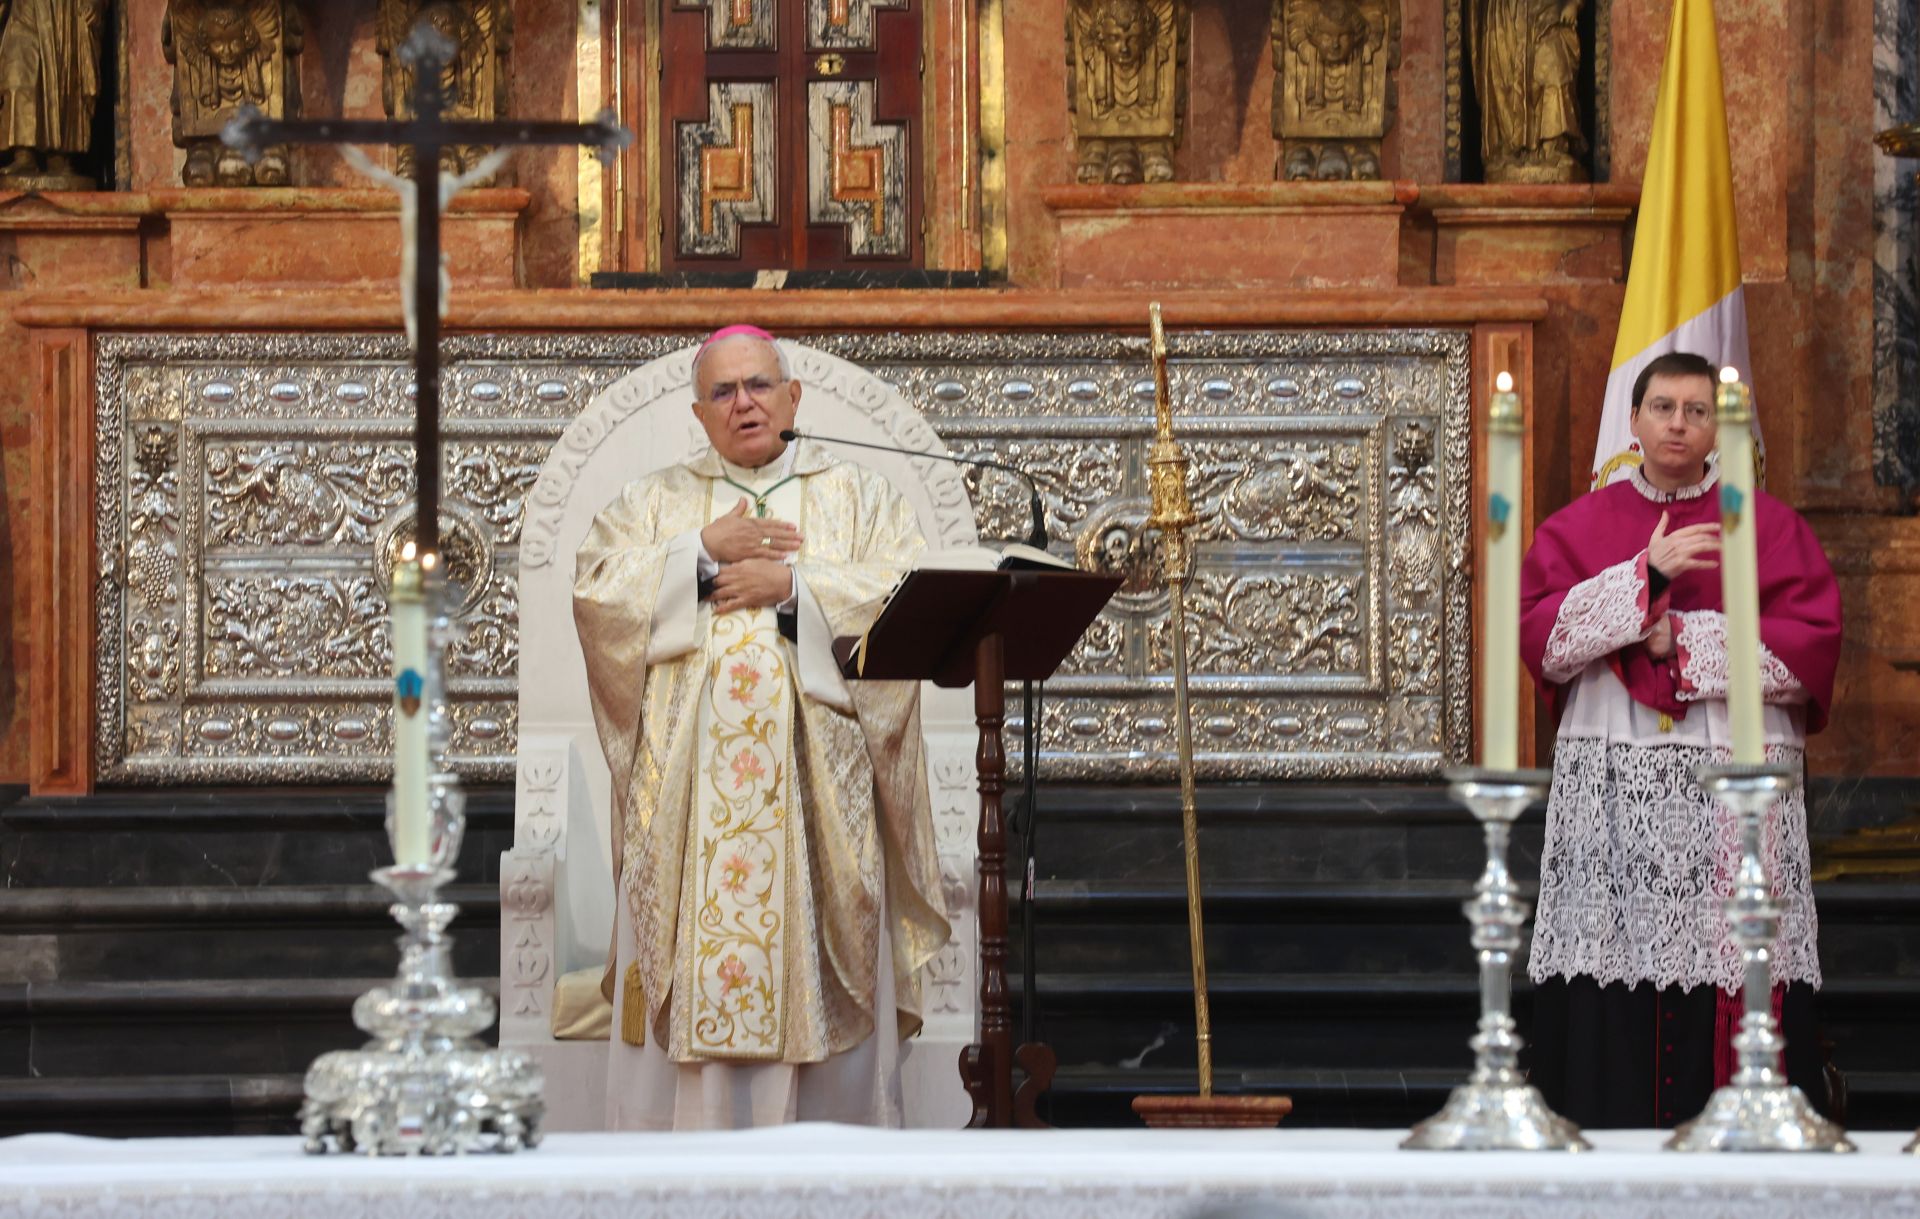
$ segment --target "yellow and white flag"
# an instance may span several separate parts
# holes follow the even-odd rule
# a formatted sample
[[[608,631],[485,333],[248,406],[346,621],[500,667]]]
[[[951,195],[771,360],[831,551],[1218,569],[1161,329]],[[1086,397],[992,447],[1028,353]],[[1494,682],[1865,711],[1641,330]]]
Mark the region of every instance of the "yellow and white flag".
[[[1648,361],[1671,350],[1693,352],[1720,366],[1733,365],[1750,384],[1751,369],[1720,58],[1711,0],[1675,0],[1657,99],[1629,274],[1593,464],[1593,489],[1625,476],[1642,458],[1630,429],[1633,383]],[[1762,453],[1755,419],[1756,462]]]

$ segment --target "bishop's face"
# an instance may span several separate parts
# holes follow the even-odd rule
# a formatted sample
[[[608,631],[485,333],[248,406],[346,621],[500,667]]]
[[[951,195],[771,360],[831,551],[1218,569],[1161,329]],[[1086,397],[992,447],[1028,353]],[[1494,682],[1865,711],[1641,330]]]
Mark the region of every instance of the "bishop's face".
[[[802,386],[782,373],[775,349],[770,342],[749,336],[738,336],[715,343],[697,360],[694,411],[717,453],[737,465],[754,469],[778,458],[787,446],[778,433],[793,426]]]

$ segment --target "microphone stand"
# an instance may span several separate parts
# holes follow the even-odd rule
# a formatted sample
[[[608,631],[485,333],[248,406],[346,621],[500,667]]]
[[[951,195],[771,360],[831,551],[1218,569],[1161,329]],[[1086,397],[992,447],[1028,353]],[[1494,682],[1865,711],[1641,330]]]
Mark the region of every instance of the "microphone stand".
[[[1051,1049],[1039,1045],[1046,1061],[1033,1060],[1030,1064],[1025,1052],[1036,1044],[1037,1010],[1034,905],[1036,871],[1037,777],[1040,748],[1038,717],[1042,708],[1043,685],[1026,678],[1023,684],[1023,808],[1012,828],[1022,837],[1021,908],[1022,972],[1022,1045],[1015,1058],[1029,1069],[1030,1081],[1037,1080],[1043,1095],[1053,1071]],[[1048,540],[1043,503],[1036,480],[1024,469],[990,459],[911,450],[889,445],[797,431],[791,428],[780,431],[782,441],[810,440],[1000,470],[1021,478],[1028,486],[1031,526],[1025,544],[1039,551],[1047,550]]]

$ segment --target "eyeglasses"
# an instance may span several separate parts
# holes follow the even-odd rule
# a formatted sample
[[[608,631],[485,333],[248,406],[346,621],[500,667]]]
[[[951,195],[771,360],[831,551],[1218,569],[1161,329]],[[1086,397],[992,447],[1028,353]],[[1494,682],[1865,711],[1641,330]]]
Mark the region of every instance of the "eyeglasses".
[[[1703,402],[1687,402],[1684,407],[1684,420],[1688,427],[1702,428],[1709,426],[1714,420],[1714,409]],[[1642,408],[1654,420],[1663,424],[1672,420],[1679,404],[1670,399],[1661,398],[1645,402]]]
[[[714,384],[709,391],[709,401],[721,405],[733,405],[742,392],[758,403],[763,401],[775,391],[786,386],[787,381],[774,381],[764,377],[755,377],[742,382],[722,382]]]

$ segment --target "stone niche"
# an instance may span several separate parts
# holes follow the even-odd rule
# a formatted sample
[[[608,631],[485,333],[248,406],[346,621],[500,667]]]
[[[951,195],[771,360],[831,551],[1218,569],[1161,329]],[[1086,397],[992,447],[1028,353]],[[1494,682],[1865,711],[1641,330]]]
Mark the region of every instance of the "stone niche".
[[[323,333],[213,337],[188,334],[101,335],[96,342],[96,526],[102,579],[94,623],[97,781],[107,783],[378,781],[388,771],[390,661],[384,574],[413,497],[409,368],[398,337]],[[1201,525],[1189,614],[1199,769],[1207,780],[1429,776],[1469,755],[1469,329],[1388,328],[1363,330],[1210,331],[1183,335],[1171,372]],[[1152,386],[1138,341],[1103,334],[938,332],[795,337],[858,362],[901,389],[956,453],[998,458],[1036,471],[1058,551],[1126,575],[1129,582],[1046,691],[1042,774],[1056,779],[1169,779],[1175,774],[1166,595],[1155,583],[1143,456],[1151,438]],[[538,474],[550,445],[599,389],[688,341],[680,336],[458,336],[447,341],[444,450],[448,555],[466,589],[449,658],[456,762],[471,777],[506,779],[515,753],[519,563],[571,561],[520,545],[539,533]],[[1014,480],[991,476],[972,487],[982,537],[1012,539],[1025,533],[1026,493]]]

